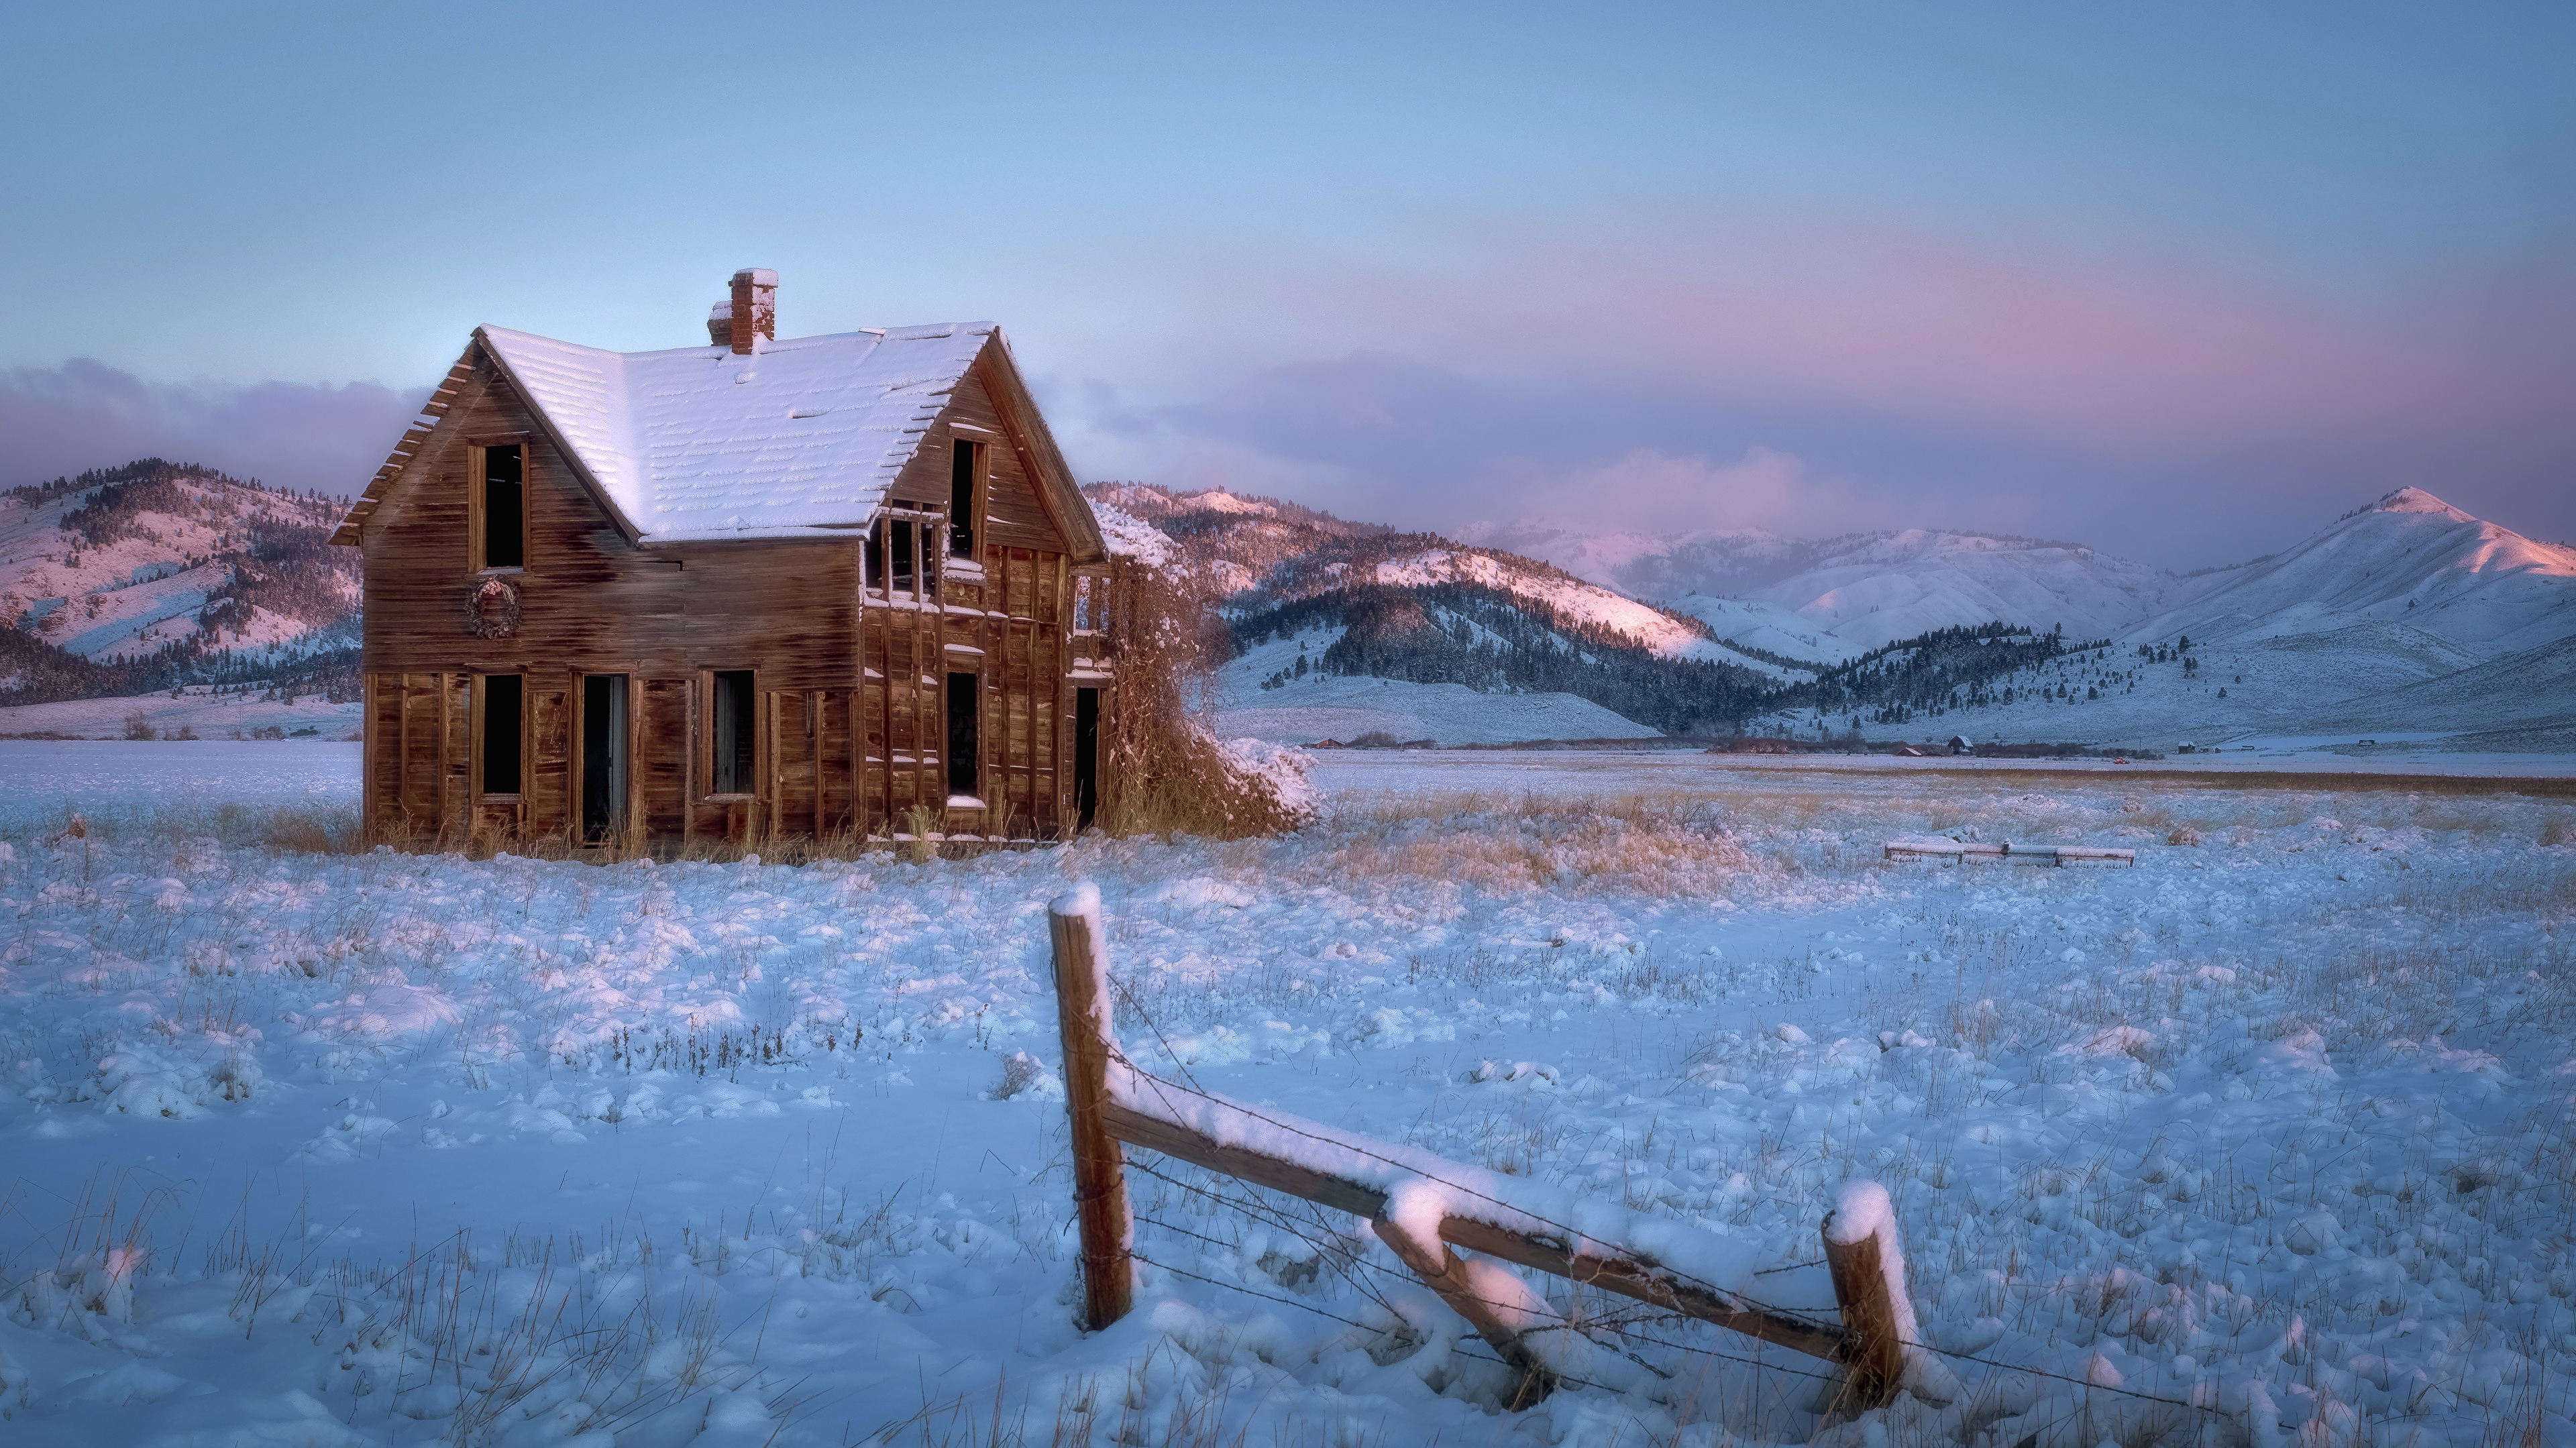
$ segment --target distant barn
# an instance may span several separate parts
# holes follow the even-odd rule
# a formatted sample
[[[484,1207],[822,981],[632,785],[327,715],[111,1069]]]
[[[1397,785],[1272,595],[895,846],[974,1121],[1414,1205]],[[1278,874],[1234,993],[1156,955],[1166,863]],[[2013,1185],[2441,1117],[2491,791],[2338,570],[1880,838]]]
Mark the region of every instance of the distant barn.
[[[623,354],[483,327],[333,538],[364,551],[364,811],[376,837],[756,842],[786,836],[931,830],[1019,838],[1063,837],[1090,821],[1109,787],[1098,740],[1114,692],[1099,625],[1110,553],[995,324],[955,323],[776,340],[773,272],[744,270],[708,320],[709,345]]]
[[[1954,735],[1947,743],[1947,748],[1952,755],[1974,755],[1976,751],[1973,742],[1964,735]]]

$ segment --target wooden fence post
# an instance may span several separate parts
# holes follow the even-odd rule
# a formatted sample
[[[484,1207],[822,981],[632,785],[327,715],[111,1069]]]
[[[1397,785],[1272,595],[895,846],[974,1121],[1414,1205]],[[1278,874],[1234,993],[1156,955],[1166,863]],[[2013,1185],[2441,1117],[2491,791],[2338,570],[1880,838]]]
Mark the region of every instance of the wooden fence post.
[[[1085,1326],[1095,1332],[1126,1316],[1132,1304],[1132,1270],[1128,1254],[1131,1226],[1122,1147],[1107,1128],[1107,1074],[1111,1016],[1100,955],[1100,902],[1096,886],[1086,882],[1050,903],[1050,924],[1071,1137],[1075,1198],[1086,1301]]]
[[[1846,1335],[1841,1360],[1849,1367],[1848,1392],[1859,1408],[1877,1407],[1891,1400],[1903,1380],[1905,1342],[1913,1336],[1912,1305],[1903,1288],[1904,1267],[1891,1203],[1882,1185],[1857,1179],[1845,1185],[1836,1206],[1822,1221],[1823,1248]]]

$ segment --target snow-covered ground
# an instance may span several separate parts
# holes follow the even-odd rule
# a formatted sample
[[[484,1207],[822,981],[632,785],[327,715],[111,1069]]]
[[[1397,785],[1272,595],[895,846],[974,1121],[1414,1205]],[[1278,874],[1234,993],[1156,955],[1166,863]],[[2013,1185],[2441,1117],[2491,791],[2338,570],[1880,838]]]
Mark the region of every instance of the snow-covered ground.
[[[2170,780],[1634,755],[1330,755],[1317,770],[1332,807],[1298,837],[1228,844],[1128,841],[937,862],[583,864],[282,853],[259,844],[267,805],[346,811],[356,791],[352,746],[0,743],[0,1162],[0,1442],[59,1443],[1779,1443],[2298,1448],[2576,1444],[2576,978],[2576,815],[2565,801],[2321,778],[2313,788],[2185,788]],[[1850,1177],[1892,1190],[1922,1332],[1964,1391],[1828,1425],[1804,1359],[1532,1281],[1596,1340],[1596,1376],[1519,1415],[1498,1412],[1501,1370],[1365,1229],[1136,1152],[1138,1310],[1110,1332],[1079,1336],[1043,902],[1080,877],[1101,883],[1129,1051],[1218,1091],[1699,1226],[1763,1260],[1766,1301],[1804,1313],[1829,1307],[1816,1224]],[[1986,838],[2134,846],[2128,871],[1887,865],[1887,836],[1973,829]]]
[[[223,740],[273,729],[284,735],[341,739],[351,736],[363,723],[364,707],[361,702],[333,703],[318,695],[306,695],[290,703],[262,695],[271,691],[217,694],[208,686],[194,685],[178,690],[126,697],[108,697],[0,707],[0,736],[54,733],[81,739],[124,739],[129,720],[138,713],[158,737],[175,737],[182,729],[193,730],[199,740]]]

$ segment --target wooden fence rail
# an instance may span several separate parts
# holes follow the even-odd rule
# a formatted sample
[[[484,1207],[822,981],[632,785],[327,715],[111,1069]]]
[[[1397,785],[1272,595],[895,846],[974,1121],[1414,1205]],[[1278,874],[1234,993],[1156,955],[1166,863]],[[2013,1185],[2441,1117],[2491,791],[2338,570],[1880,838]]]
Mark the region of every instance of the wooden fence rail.
[[[1527,1342],[1487,1300],[1466,1288],[1466,1273],[1452,1246],[1568,1279],[1838,1364],[1845,1372],[1844,1404],[1865,1408],[1886,1402],[1899,1387],[1911,1314],[1884,1264],[1901,1262],[1892,1215],[1879,1208],[1838,1228],[1831,1213],[1822,1228],[1824,1253],[1840,1309],[1840,1322],[1813,1321],[1745,1300],[1622,1244],[1600,1241],[1462,1185],[1485,1174],[1478,1169],[1267,1112],[1136,1071],[1114,1047],[1098,891],[1087,883],[1050,906],[1088,1327],[1102,1329],[1130,1310],[1133,1278],[1123,1144],[1143,1148],[1367,1220],[1403,1262],[1523,1374],[1523,1399],[1543,1394],[1553,1379]],[[1441,1214],[1434,1243],[1397,1221],[1395,1197],[1418,1181],[1458,1206],[1462,1196],[1487,1204]],[[1275,1150],[1282,1137],[1309,1137],[1322,1151]],[[1319,1157],[1354,1162],[1360,1169],[1330,1170],[1316,1164]],[[1185,1095],[1187,1110],[1173,1110],[1172,1094]]]
[[[2060,868],[2072,865],[2133,867],[2137,861],[2135,849],[2062,845],[1964,842],[1936,836],[1907,836],[1888,841],[1883,848],[1884,858],[1890,861],[1930,860],[1952,865],[1967,862],[1998,862],[2006,864]]]

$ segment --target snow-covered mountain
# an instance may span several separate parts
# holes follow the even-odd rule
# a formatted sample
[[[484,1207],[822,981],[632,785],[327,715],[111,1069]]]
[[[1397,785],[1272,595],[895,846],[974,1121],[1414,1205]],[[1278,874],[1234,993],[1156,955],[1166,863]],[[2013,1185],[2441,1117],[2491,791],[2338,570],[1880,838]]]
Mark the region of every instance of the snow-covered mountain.
[[[1638,598],[1659,599],[1708,623],[1718,636],[1827,663],[1932,629],[2002,620],[2044,628],[2062,624],[2068,637],[2146,639],[2190,634],[2233,641],[2318,633],[2370,622],[2403,624],[2492,657],[2576,634],[2576,550],[2530,539],[2453,507],[2422,488],[2404,488],[2345,516],[2294,547],[2231,567],[2182,576],[2079,544],[1922,528],[1803,541],[1753,531],[1685,534],[1668,539],[1540,521],[1478,526],[1470,536],[1538,557],[1580,577]]]
[[[1787,578],[1810,565],[1827,545],[1814,540],[1792,538],[1757,529],[1705,530],[1674,536],[1619,530],[1602,531],[1564,520],[1535,518],[1500,522],[1474,522],[1459,530],[1460,541],[1544,560],[1588,580],[1643,597],[1673,599],[1693,594],[1723,597],[1738,596]]]
[[[2089,660],[2054,661],[1998,680],[1973,701],[1863,722],[1936,726],[1980,738],[2089,740],[2155,747],[2265,738],[2444,736],[2460,747],[2565,750],[2576,742],[2576,549],[2536,541],[2470,515],[2419,489],[2407,487],[2346,515],[2286,550],[2233,567],[2191,576],[2143,577],[2139,596],[2162,595],[2158,607],[2091,631],[2116,643]],[[2040,595],[2063,595],[2062,575]]]
[[[2143,638],[2179,635],[2241,643],[2334,631],[2365,624],[2390,625],[2435,636],[2483,660],[2576,636],[2576,549],[2538,542],[2457,509],[2426,491],[2410,486],[2350,514],[2280,554],[2194,578],[2171,605],[2129,632]]]
[[[1671,607],[1706,623],[1717,637],[1743,647],[1760,649],[1790,659],[1832,664],[1844,662],[1868,651],[1868,645],[1845,638],[1791,610],[1758,598],[1733,598],[1691,593],[1673,600]]]
[[[346,501],[272,490],[201,467],[148,460],[0,493],[0,699],[20,703],[162,689],[177,684],[273,674],[319,655],[354,649],[359,585],[356,551],[327,546]]]
[[[1715,659],[1764,677],[1772,699],[1747,718],[1802,729],[1964,732],[1979,738],[2082,740],[2145,748],[2351,730],[2363,736],[2471,731],[2576,748],[2576,692],[2564,686],[2576,647],[2576,552],[2475,518],[2419,489],[2403,489],[2342,517],[2294,546],[2238,566],[2184,576],[2076,544],[1934,529],[1801,540],[1748,531],[1661,538],[1539,521],[1472,527],[1468,542],[1385,532],[1253,498],[1154,492],[1158,519],[1225,574],[1240,617],[1284,601],[1372,583],[1422,594],[1415,635],[1431,647],[1366,653],[1386,630],[1374,616],[1346,643],[1352,618],[1285,618],[1233,683],[1278,689],[1284,648],[1309,657],[1309,692],[1428,682],[1492,689],[1459,659],[1487,630],[1460,601],[1423,591],[1460,583],[1522,599],[1547,615],[1634,641],[1662,659]],[[1870,658],[1890,645],[2001,621],[2062,642],[2061,649],[2005,665],[1954,642]],[[1628,695],[1554,674],[1550,687],[1641,718]],[[1498,717],[1454,726],[1477,737],[1511,728]],[[1342,672],[1318,668],[1328,646]]]
[[[1687,533],[1663,540],[1625,532],[1591,533],[1557,523],[1533,522],[1477,530],[1594,582],[1642,598],[1660,599],[1707,622],[1720,638],[1827,663],[1933,630],[2007,620],[2045,629],[2061,625],[2068,637],[2109,637],[2151,616],[2171,600],[2181,580],[2162,570],[2072,543],[1955,531],[1916,529],[1803,540],[1754,531]]]
[[[1725,727],[1783,684],[1813,679],[1813,669],[1717,638],[1698,620],[1502,549],[1350,522],[1272,499],[1111,483],[1086,490],[1095,504],[1152,524],[1220,598],[1239,657],[1218,676],[1226,712],[1259,711],[1259,721],[1230,726],[1295,738],[1361,733],[1456,742],[1558,737],[1604,737]]]
[[[2110,637],[2165,605],[2175,580],[2163,571],[2075,544],[1917,529],[1840,541],[1794,576],[1755,591],[1754,597],[1789,611],[1862,648],[1872,648],[1937,629],[2008,620],[2044,630],[2059,626],[2070,639]]]

